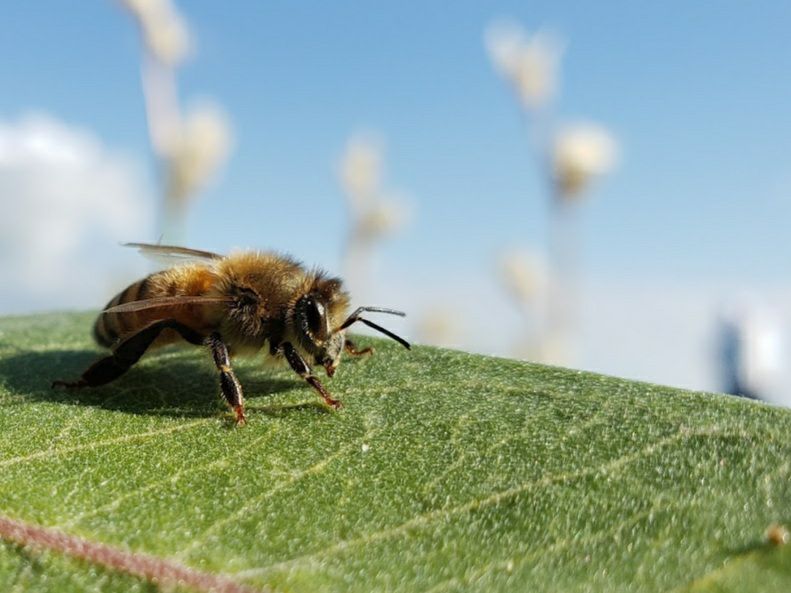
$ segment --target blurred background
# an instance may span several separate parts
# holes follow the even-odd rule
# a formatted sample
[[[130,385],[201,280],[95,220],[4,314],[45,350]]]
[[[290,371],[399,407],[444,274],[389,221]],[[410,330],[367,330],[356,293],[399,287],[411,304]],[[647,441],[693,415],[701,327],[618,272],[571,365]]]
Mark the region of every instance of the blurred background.
[[[409,311],[408,319],[392,328],[419,342],[558,364],[693,389],[724,391],[791,405],[791,286],[788,229],[791,218],[791,6],[787,1],[692,3],[562,2],[233,2],[150,0],[89,0],[78,2],[5,3],[0,10],[0,267],[0,315],[100,307],[127,283],[150,271],[152,265],[118,243],[129,241],[176,243],[225,253],[235,248],[277,249],[346,277],[357,304],[385,305]]]

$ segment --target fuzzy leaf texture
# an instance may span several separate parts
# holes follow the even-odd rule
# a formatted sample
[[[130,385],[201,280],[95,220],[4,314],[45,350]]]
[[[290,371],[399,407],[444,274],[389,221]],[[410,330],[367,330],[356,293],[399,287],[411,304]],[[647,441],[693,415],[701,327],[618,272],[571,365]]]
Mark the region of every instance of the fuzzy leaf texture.
[[[406,351],[392,342],[360,337],[378,349],[372,358],[344,361],[327,388],[346,405],[339,413],[327,410],[313,392],[287,369],[266,369],[256,357],[235,362],[247,396],[249,425],[237,429],[219,396],[217,378],[208,354],[197,348],[169,349],[147,358],[115,383],[94,390],[51,391],[53,378],[76,378],[99,354],[89,339],[92,314],[52,314],[0,319],[0,515],[135,553],[153,555],[260,590],[298,592],[621,591],[791,591],[791,545],[771,545],[764,535],[770,523],[791,523],[791,411],[727,396],[683,391],[586,373],[426,347]],[[0,590],[40,592],[156,591],[157,583],[52,551],[0,540]]]

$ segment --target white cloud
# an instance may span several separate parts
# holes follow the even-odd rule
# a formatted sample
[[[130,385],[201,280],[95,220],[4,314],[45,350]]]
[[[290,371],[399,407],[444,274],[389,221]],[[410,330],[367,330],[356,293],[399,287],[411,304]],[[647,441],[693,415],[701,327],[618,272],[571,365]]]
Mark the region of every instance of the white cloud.
[[[3,290],[0,294],[0,312],[100,306],[112,296],[108,291],[130,277],[129,261],[117,243],[124,241],[151,238],[153,200],[141,170],[129,159],[109,149],[90,131],[73,127],[46,115],[31,115],[14,122],[0,122],[0,207],[3,214],[0,218],[0,263],[4,276]]]

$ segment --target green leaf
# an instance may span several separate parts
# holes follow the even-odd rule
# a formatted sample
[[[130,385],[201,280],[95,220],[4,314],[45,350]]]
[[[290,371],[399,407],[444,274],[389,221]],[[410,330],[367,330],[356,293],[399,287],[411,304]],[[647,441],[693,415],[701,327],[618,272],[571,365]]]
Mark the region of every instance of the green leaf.
[[[248,399],[249,425],[237,429],[218,395],[217,378],[207,353],[195,348],[166,350],[143,361],[115,383],[95,390],[52,391],[52,379],[75,378],[98,356],[88,337],[92,316],[84,313],[0,319],[0,514],[129,551],[151,554],[258,588],[280,591],[692,591],[791,590],[791,547],[766,544],[764,532],[772,522],[791,522],[791,411],[726,396],[689,392],[556,368],[422,347],[407,351],[392,342],[360,338],[378,349],[373,358],[346,360],[327,387],[346,405],[340,412],[329,411],[291,371],[266,369],[256,357],[235,362]],[[156,585],[82,560],[7,542],[0,544],[0,591],[151,591]]]

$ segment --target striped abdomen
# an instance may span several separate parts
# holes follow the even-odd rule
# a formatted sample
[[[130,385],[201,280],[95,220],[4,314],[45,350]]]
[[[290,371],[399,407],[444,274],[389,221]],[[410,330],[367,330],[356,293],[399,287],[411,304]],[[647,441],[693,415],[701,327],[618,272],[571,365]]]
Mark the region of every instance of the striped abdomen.
[[[93,327],[93,335],[96,342],[101,346],[110,347],[121,337],[138,329],[137,316],[100,313]],[[130,285],[108,302],[104,309],[126,303],[146,299],[149,295],[152,275]]]
[[[173,319],[200,333],[208,335],[216,322],[216,312],[205,306],[199,305],[171,305],[144,309],[139,311],[120,313],[100,313],[94,325],[93,333],[97,344],[110,348],[120,340],[134,334],[155,321],[163,319]],[[127,303],[163,297],[194,296],[204,295],[211,291],[217,281],[216,275],[206,266],[187,264],[152,274],[143,279],[132,284],[112,299],[104,309]],[[178,333],[166,329],[152,346],[162,345],[178,340]]]

